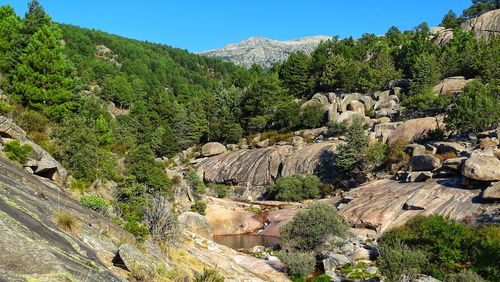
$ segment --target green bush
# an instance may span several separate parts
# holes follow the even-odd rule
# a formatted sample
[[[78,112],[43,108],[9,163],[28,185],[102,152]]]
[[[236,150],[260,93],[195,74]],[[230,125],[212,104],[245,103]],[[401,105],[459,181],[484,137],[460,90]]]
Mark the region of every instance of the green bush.
[[[305,106],[302,110],[301,114],[300,114],[302,122],[302,124],[306,127],[311,128],[315,128],[321,126],[323,122],[325,114],[324,106],[320,103],[312,103],[312,104]]]
[[[336,153],[335,164],[339,169],[345,172],[355,172],[360,169],[360,166],[363,160],[363,156],[366,149],[368,145],[368,138],[365,134],[363,126],[360,122],[354,122],[348,129],[346,133],[346,143],[339,145]]]
[[[11,106],[7,103],[5,101],[1,101],[0,99],[0,114],[5,115],[11,113],[13,110]]]
[[[447,276],[445,281],[448,282],[487,282],[481,276],[474,272],[470,270],[462,270],[461,272],[457,273],[453,273]]]
[[[7,153],[7,157],[12,161],[16,161],[23,165],[26,164],[29,154],[32,150],[32,147],[28,145],[21,145],[20,141],[16,140],[6,143],[3,150]]]
[[[376,142],[371,144],[366,148],[366,152],[364,156],[364,163],[370,167],[376,167],[382,165],[387,160],[388,145],[384,143],[378,142]]]
[[[196,275],[195,274],[194,282],[224,282],[225,278],[216,271],[217,270],[212,269],[204,268],[203,272]]]
[[[208,188],[215,192],[218,198],[223,198],[227,197],[227,191],[232,187],[220,184],[216,184],[210,183],[209,185],[208,183]]]
[[[315,278],[313,278],[315,279],[311,281],[313,282],[329,282],[331,281],[331,277],[327,276],[329,275],[323,274],[319,276]]]
[[[422,272],[430,275],[438,279],[444,279],[447,274],[457,273],[463,270],[471,269],[486,279],[493,281],[500,281],[500,271],[497,266],[500,261],[500,227],[492,226],[475,228],[435,215],[427,217],[416,217],[402,227],[391,230],[384,235],[381,240],[381,244],[387,244],[391,245],[391,242],[400,242],[408,246],[414,252],[424,252],[428,258],[429,264],[422,268]]]
[[[279,256],[282,262],[286,265],[287,273],[292,277],[298,278],[302,277],[306,277],[314,271],[316,263],[315,253],[311,251],[302,251],[284,250],[279,253]]]
[[[191,207],[191,210],[194,212],[201,214],[201,215],[205,215],[206,207],[207,209],[207,204],[204,202],[200,200],[196,201],[195,202]]]
[[[399,282],[404,276],[410,280],[413,279],[425,269],[427,264],[427,256],[423,251],[411,249],[405,245],[398,239],[392,240],[385,240],[380,243],[379,248],[380,255],[377,259],[377,266],[386,278],[388,282]]]
[[[345,122],[340,123],[334,122],[329,122],[327,125],[328,128],[327,133],[328,136],[333,137],[344,135],[347,131],[349,127],[349,125]]]
[[[273,185],[269,188],[269,192],[274,199],[282,201],[301,201],[305,199],[314,199],[319,197],[319,193],[320,181],[318,177],[311,175],[291,175],[293,176],[282,177],[277,179]]]
[[[199,194],[203,194],[206,192],[206,188],[205,184],[198,176],[194,170],[191,169],[187,171],[185,175],[185,179],[189,182],[194,191]]]
[[[450,100],[448,96],[444,95],[436,95],[430,86],[424,88],[420,91],[412,95],[407,96],[402,102],[403,106],[409,109],[414,110],[428,111],[431,110],[444,111],[449,104]]]
[[[281,239],[284,246],[294,249],[301,250],[311,250],[316,246],[324,242],[325,239],[330,235],[345,236],[347,231],[347,227],[342,218],[338,213],[336,208],[333,204],[321,203],[315,203],[308,208],[299,212],[292,220],[280,228]]]
[[[85,207],[98,212],[104,212],[109,205],[108,201],[98,196],[94,195],[83,195],[80,200],[80,203]]]
[[[484,85],[477,81],[473,81],[467,85],[463,93],[460,95],[453,101],[447,117],[447,128],[462,132],[475,132],[489,129],[493,125],[499,122],[500,118],[500,98],[497,93],[500,93],[500,86],[494,84]]]

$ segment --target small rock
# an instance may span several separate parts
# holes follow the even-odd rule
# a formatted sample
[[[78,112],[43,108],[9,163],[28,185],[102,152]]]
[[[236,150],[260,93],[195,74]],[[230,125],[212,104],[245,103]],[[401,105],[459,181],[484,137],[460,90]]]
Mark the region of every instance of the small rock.
[[[265,252],[266,248],[264,246],[260,246],[258,245],[253,247],[252,247],[250,251],[253,254],[261,253]]]
[[[409,145],[405,147],[404,151],[410,156],[412,156],[423,155],[427,153],[427,150],[425,146],[424,145],[416,144],[409,144]]]
[[[344,255],[340,254],[332,254],[322,261],[325,270],[334,270],[343,266],[349,263],[350,263],[350,261],[348,257]]]
[[[413,172],[409,173],[408,177],[408,181],[413,182],[424,182],[427,180],[432,178],[433,174],[433,172],[429,171],[416,171],[418,172]]]
[[[421,155],[413,156],[410,160],[410,167],[411,167],[413,171],[431,171],[439,167],[440,165],[440,160],[437,158],[433,156],[428,154],[423,154],[425,155]]]
[[[367,249],[363,247],[356,247],[353,252],[349,255],[349,257],[352,261],[365,260],[370,260],[370,251]]]
[[[367,268],[363,271],[366,273],[374,275],[375,274],[378,272],[378,268],[373,266]]]
[[[462,175],[472,179],[483,181],[500,181],[500,160],[494,156],[492,148],[487,148],[482,150],[476,150],[471,154],[470,158],[466,160],[462,168]]]
[[[264,140],[260,142],[259,141],[256,145],[257,148],[265,148],[269,146],[270,145],[270,141],[271,140],[267,139],[265,140]]]
[[[500,182],[496,182],[483,191],[482,197],[484,200],[493,201],[500,201]]]

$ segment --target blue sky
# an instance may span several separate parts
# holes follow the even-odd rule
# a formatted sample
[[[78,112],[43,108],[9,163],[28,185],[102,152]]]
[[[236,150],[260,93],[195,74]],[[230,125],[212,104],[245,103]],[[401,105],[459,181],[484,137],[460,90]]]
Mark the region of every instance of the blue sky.
[[[324,0],[309,0],[305,1],[291,0],[181,0],[175,1],[167,0],[39,0],[55,21],[90,28],[94,28],[131,38],[166,44],[196,52],[223,47],[228,43],[237,42],[252,36],[260,36],[283,40],[312,35],[338,35],[342,37],[352,36],[358,37],[365,33],[383,34],[390,27],[394,25],[403,30],[412,28],[424,21],[433,26],[437,25],[448,10],[452,9],[460,14],[462,10],[470,5],[470,0],[360,0],[356,1]],[[19,15],[24,15],[28,0],[0,0],[0,4],[11,4]]]

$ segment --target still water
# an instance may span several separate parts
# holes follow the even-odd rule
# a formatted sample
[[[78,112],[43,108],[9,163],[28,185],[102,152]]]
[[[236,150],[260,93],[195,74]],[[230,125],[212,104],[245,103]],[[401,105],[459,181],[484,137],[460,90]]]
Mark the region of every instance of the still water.
[[[234,235],[214,236],[214,241],[219,244],[224,245],[231,248],[236,250],[241,249],[250,249],[255,246],[274,247],[280,245],[280,241],[279,237],[246,234],[244,235]]]

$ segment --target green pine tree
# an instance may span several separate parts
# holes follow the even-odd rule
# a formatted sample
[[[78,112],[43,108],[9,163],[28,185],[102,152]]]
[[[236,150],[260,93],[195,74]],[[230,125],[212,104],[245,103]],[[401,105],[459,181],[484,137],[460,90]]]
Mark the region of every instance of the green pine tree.
[[[8,5],[0,7],[0,72],[5,73],[13,66],[13,62],[15,55],[18,51],[16,45],[18,41],[19,34],[19,30],[21,26],[21,21],[15,13],[14,9]]]
[[[285,62],[284,62],[279,71],[279,75],[281,80],[284,87],[287,88],[290,94],[298,98],[307,98],[310,87],[309,72],[309,64],[310,60],[309,56],[302,51],[293,53]]]

